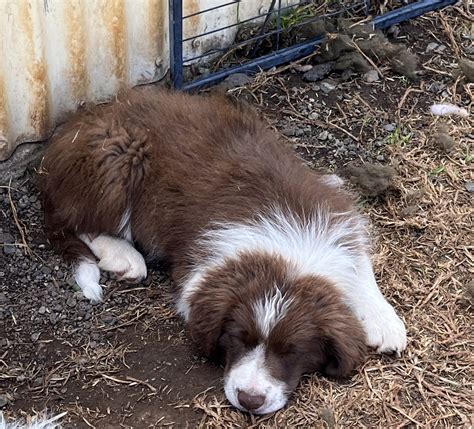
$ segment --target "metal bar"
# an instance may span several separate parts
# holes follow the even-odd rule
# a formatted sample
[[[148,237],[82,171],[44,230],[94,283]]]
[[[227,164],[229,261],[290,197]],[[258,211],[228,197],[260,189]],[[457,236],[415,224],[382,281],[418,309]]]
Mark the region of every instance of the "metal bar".
[[[170,32],[169,30],[170,44],[170,76],[173,86],[177,89],[182,88],[183,84],[183,7],[182,0],[169,0],[169,24]]]
[[[218,32],[237,26],[250,22],[269,15],[272,15],[276,11],[273,11],[257,15],[253,17],[229,25],[224,27],[220,27],[206,32],[189,37],[183,40],[183,42],[186,42],[202,37]],[[295,5],[286,6],[281,9],[283,10],[294,8],[298,6],[298,4],[293,4]]]
[[[386,28],[399,23],[403,21],[411,19],[432,11],[451,5],[457,2],[457,0],[421,0],[416,2],[392,11],[380,16],[375,17],[373,21],[376,28]]]
[[[280,35],[282,30],[281,11],[282,6],[281,5],[281,0],[278,0],[278,4],[277,21],[277,29],[279,30],[276,36],[276,50],[280,50]]]
[[[237,66],[222,70],[191,82],[185,84],[182,88],[185,90],[192,90],[211,85],[228,77],[229,75],[237,73],[246,73],[250,74],[301,58],[314,52],[324,39],[324,37],[319,37],[295,46],[286,48]],[[377,17],[372,21],[375,28],[386,28],[406,20],[412,19],[425,13],[430,12],[455,3],[458,0],[421,0],[416,3],[405,6]]]
[[[321,37],[304,43],[283,49],[265,56],[255,59],[244,64],[219,71],[197,80],[184,84],[182,89],[187,90],[191,90],[210,85],[224,79],[232,74],[239,73],[253,73],[289,62],[294,59],[303,57],[308,55],[315,51],[318,45],[325,39]]]
[[[230,2],[216,6],[200,11],[187,15],[183,17],[183,20],[202,14],[218,9],[228,6],[236,4],[242,1],[240,0],[235,0]]]

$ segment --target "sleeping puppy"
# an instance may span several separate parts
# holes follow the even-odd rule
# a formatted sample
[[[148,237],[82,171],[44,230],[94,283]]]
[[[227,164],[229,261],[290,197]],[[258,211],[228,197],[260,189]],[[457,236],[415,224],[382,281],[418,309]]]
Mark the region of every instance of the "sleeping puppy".
[[[206,98],[170,92],[150,93],[130,91],[113,103],[77,114],[52,141],[44,156],[41,173],[46,223],[51,241],[75,267],[75,277],[85,296],[92,301],[103,300],[99,269],[112,272],[120,279],[137,282],[146,277],[145,259],[163,259],[169,264],[176,289],[177,309],[188,324],[191,335],[206,355],[225,364],[225,393],[230,402],[239,409],[258,414],[270,413],[283,407],[302,374],[315,371],[335,377],[348,376],[364,359],[367,345],[381,352],[401,353],[406,347],[405,326],[378,290],[371,265],[365,219],[355,210],[353,199],[342,189],[339,177],[319,175],[307,168],[251,108],[232,105],[221,98]]]

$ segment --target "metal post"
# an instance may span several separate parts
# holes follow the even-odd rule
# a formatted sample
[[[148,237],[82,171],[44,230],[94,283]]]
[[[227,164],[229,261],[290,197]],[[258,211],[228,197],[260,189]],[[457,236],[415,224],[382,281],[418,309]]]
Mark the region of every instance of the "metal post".
[[[183,7],[182,0],[169,0],[169,26],[170,48],[170,75],[173,86],[177,89],[181,89],[183,85]]]

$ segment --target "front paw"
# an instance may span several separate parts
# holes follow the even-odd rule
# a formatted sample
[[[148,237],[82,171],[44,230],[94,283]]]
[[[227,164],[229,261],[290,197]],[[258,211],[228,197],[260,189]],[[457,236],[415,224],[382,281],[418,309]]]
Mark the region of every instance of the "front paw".
[[[394,353],[398,356],[407,348],[407,340],[406,329],[404,323],[397,315],[392,307],[387,302],[380,306],[367,307],[362,311],[358,312],[358,316],[364,327],[367,337],[367,342],[368,346],[375,349],[379,353]]]

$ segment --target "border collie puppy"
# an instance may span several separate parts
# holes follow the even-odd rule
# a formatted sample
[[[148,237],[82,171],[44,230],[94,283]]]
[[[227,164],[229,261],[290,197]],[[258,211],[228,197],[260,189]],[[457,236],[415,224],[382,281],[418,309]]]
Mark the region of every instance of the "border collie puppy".
[[[250,108],[232,105],[221,98],[206,98],[166,92],[153,94],[131,90],[114,103],[77,114],[53,139],[44,156],[41,173],[46,223],[51,241],[75,267],[75,277],[85,296],[92,301],[101,301],[100,269],[114,273],[120,279],[139,282],[147,273],[144,259],[161,258],[169,264],[176,289],[178,311],[188,323],[191,335],[206,355],[225,364],[225,394],[236,408],[258,414],[270,413],[283,407],[302,374],[315,371],[335,377],[347,376],[363,361],[367,345],[379,351],[400,353],[406,348],[406,334],[404,325],[378,289],[371,265],[365,220],[354,208],[353,199],[341,187],[341,180],[336,176],[321,176],[310,170]]]

